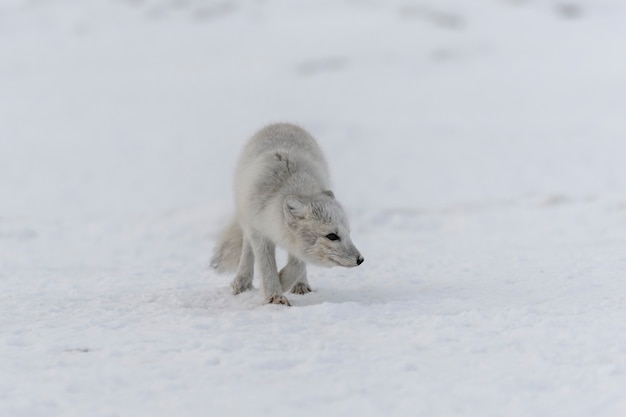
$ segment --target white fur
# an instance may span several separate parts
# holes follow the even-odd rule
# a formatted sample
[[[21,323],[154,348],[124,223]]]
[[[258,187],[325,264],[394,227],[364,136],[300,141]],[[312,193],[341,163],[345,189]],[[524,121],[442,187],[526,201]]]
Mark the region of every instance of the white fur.
[[[290,124],[274,124],[263,129],[253,136],[244,149],[238,162],[235,177],[235,198],[236,208],[235,219],[223,232],[211,263],[220,273],[236,269],[236,276],[232,284],[233,292],[237,294],[251,288],[255,264],[260,275],[263,291],[267,302],[290,305],[287,298],[282,295],[286,290],[301,294],[311,291],[307,280],[305,262],[326,266],[336,266],[352,267],[364,262],[362,257],[351,241],[349,227],[346,216],[331,190],[327,165],[321,150],[316,142],[305,130]],[[275,258],[275,244],[285,248],[289,254],[287,265],[278,273]],[[338,240],[329,239],[330,234],[338,235]]]

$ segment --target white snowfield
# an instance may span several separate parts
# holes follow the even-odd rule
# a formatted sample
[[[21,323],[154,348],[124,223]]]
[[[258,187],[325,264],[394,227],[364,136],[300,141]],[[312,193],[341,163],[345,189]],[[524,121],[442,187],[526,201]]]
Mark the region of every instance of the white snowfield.
[[[620,0],[246,1],[0,0],[0,417],[136,416],[477,416],[621,417],[626,414],[626,4]],[[294,307],[265,305],[259,289],[233,297],[228,278],[207,268],[219,229],[229,220],[233,206],[231,184],[236,157],[248,137],[267,122],[293,121],[311,131],[327,154],[337,197],[349,213],[353,240],[367,261],[356,269],[308,269],[314,294],[288,296]]]

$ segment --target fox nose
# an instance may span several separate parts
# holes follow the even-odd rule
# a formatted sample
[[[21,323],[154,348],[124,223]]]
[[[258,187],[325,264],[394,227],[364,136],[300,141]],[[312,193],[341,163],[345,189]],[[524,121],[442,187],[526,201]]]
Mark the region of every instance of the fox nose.
[[[364,258],[360,255],[358,256],[356,261],[357,265],[361,265],[364,261]]]

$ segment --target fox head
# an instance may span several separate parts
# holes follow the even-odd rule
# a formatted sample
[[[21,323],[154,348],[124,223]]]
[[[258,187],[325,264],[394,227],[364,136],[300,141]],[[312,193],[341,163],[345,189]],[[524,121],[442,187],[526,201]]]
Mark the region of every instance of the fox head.
[[[350,230],[345,212],[341,206],[335,199],[332,191],[325,191],[313,197],[289,196],[284,200],[283,209],[286,223],[297,251],[294,255],[309,263],[330,267],[335,266],[354,267],[363,263],[364,259],[352,242],[350,236]]]

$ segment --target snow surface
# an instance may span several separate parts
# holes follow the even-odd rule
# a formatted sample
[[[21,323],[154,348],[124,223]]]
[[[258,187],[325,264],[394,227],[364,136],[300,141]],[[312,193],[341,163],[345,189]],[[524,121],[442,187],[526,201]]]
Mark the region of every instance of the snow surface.
[[[621,0],[328,1],[60,0],[54,2],[2,0],[0,6],[0,416],[569,416],[626,416],[626,118],[625,6]],[[207,269],[216,236],[232,210],[231,179],[237,153],[252,132],[272,121],[295,121],[313,132],[328,155],[337,195],[350,214],[353,239],[367,260],[358,269],[309,269],[314,294],[289,296],[294,307],[263,305],[259,290],[232,297],[228,278]]]

